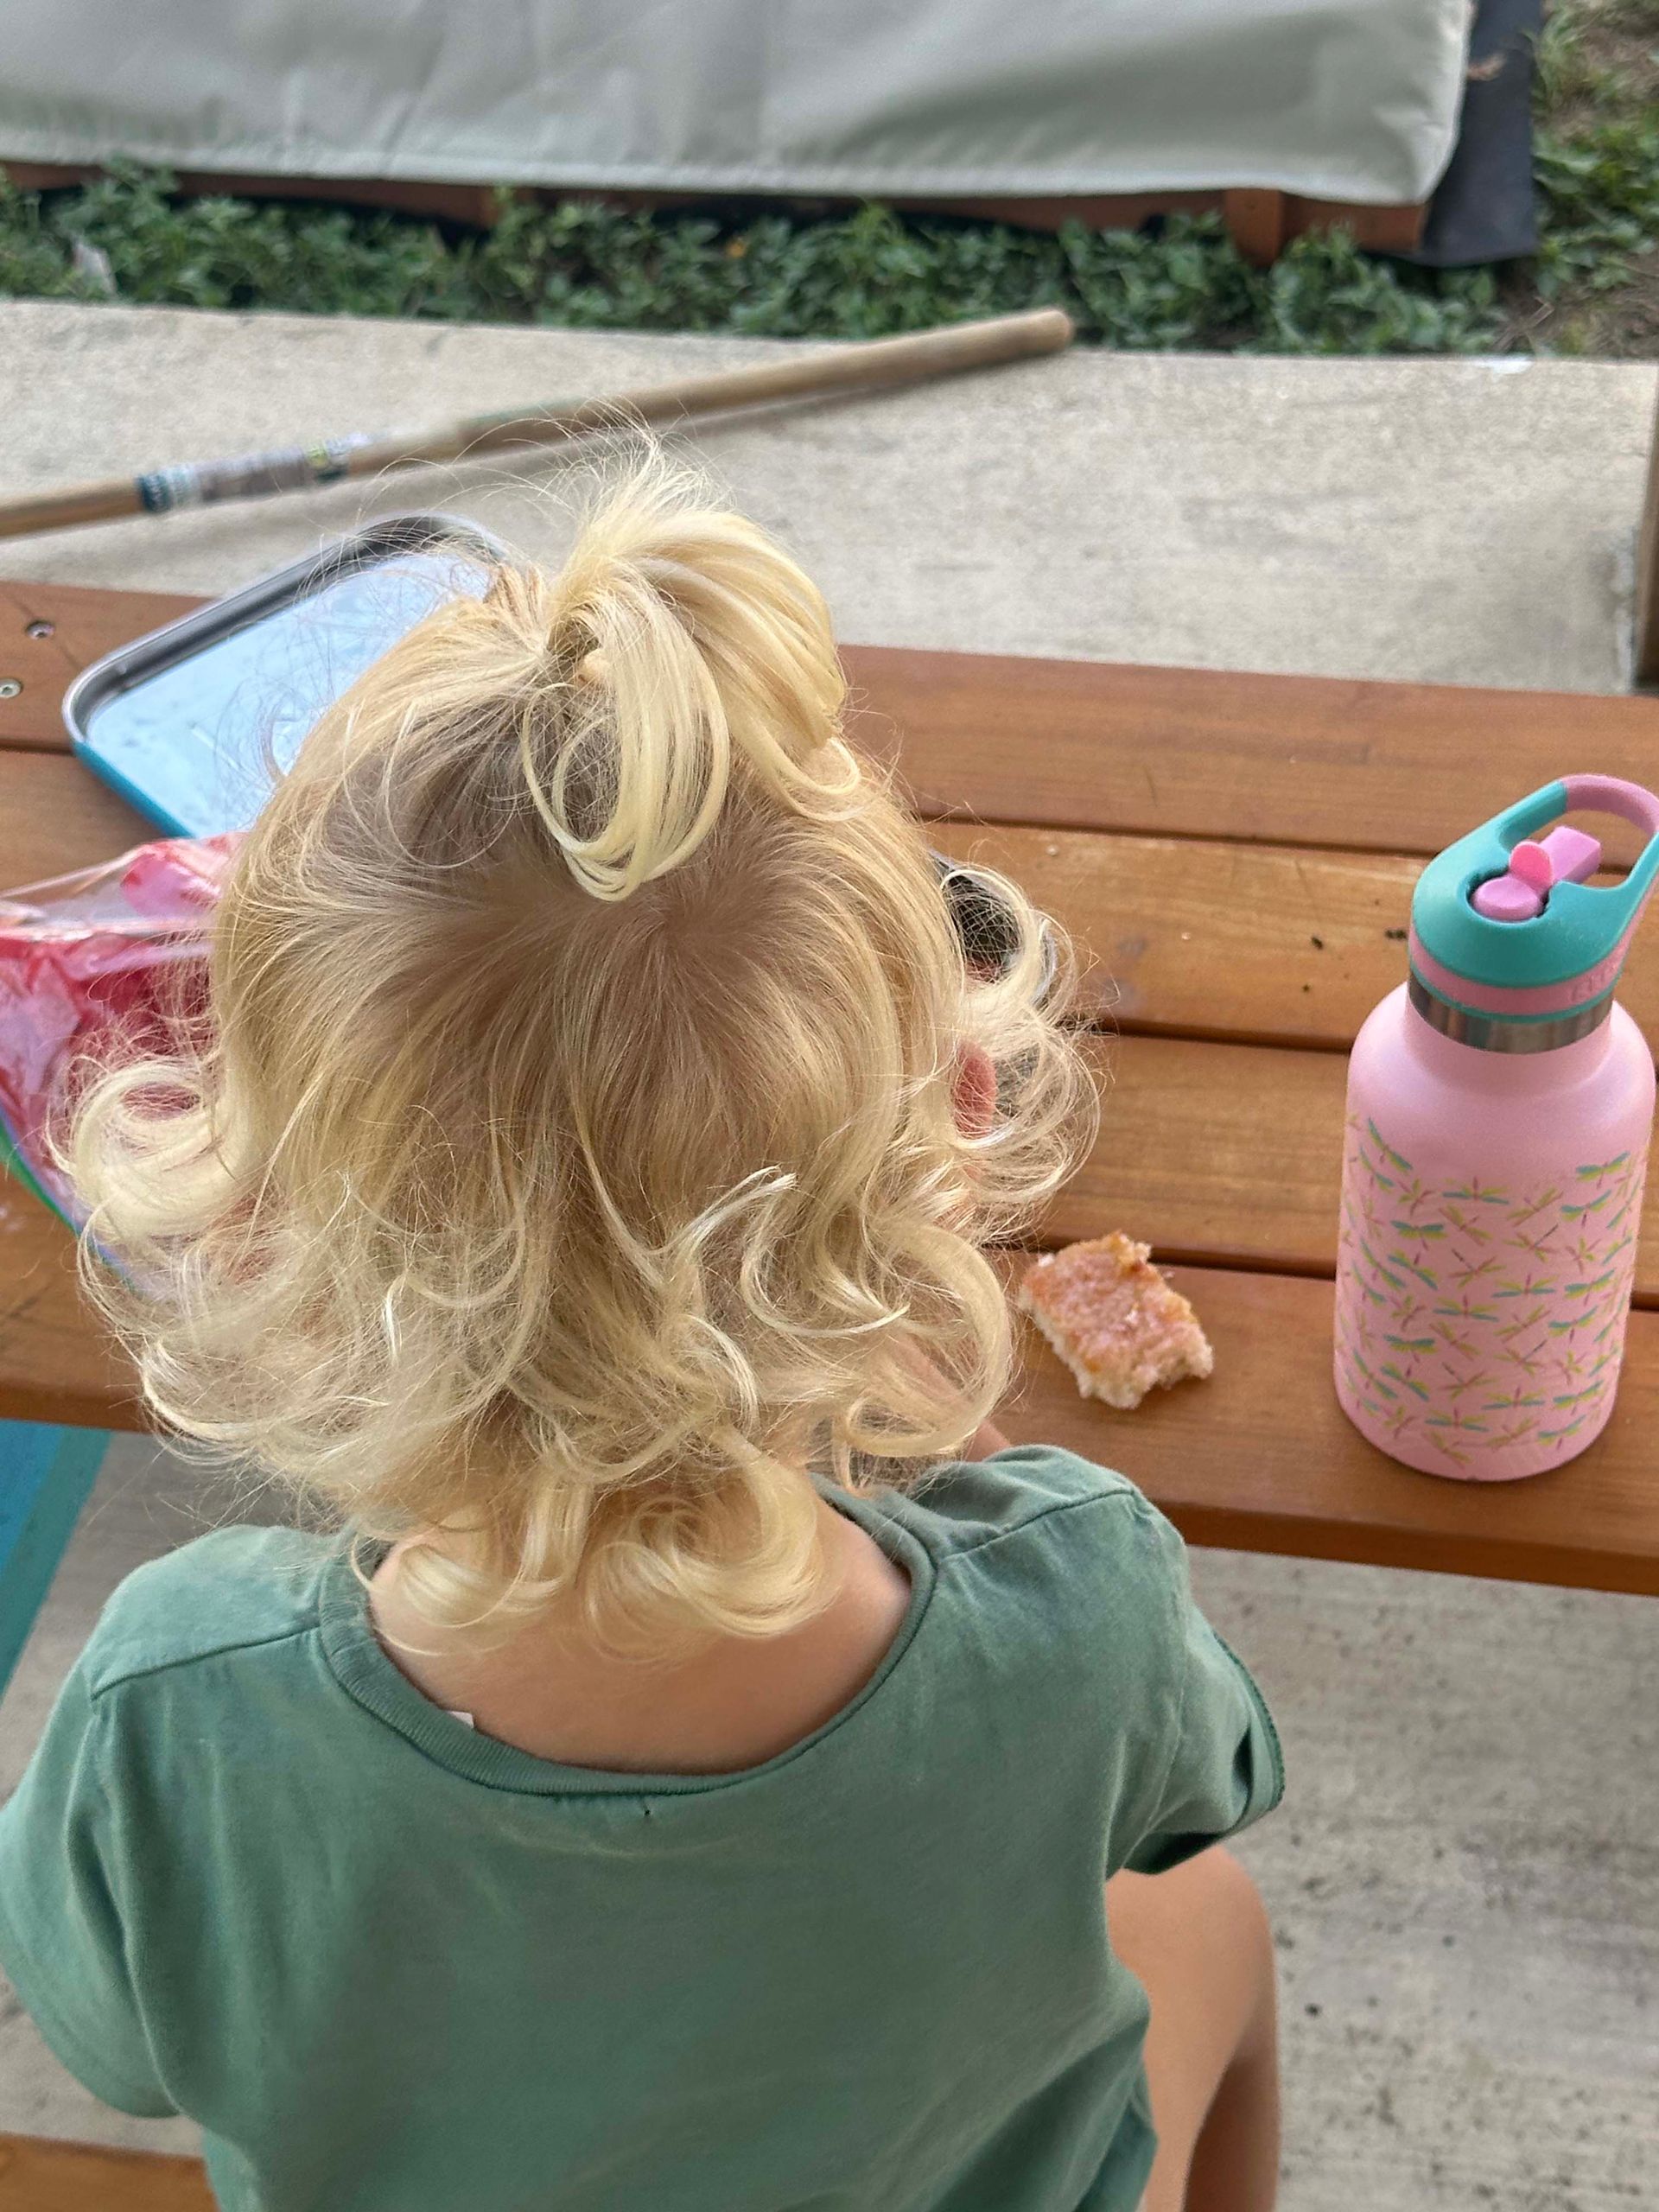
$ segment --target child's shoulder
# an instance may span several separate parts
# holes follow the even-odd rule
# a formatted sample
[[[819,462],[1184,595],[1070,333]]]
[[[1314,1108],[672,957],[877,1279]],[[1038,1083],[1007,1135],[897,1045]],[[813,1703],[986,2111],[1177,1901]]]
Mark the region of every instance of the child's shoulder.
[[[81,1663],[88,1690],[94,1697],[115,1686],[235,1650],[276,1643],[309,1630],[316,1622],[323,1569],[337,1548],[334,1541],[284,1529],[238,1526],[218,1529],[138,1568],[118,1585],[99,1618]]]
[[[1015,1650],[1023,1648],[1049,1684],[1082,1660],[1082,1675],[1121,1698],[1130,1680],[1166,1674],[1174,1665],[1187,1585],[1185,1548],[1177,1532],[1130,1480],[1061,1447],[1034,1445],[1007,1448],[985,1460],[943,1465],[912,1497],[881,1502],[931,1554],[957,1605],[982,1624],[993,1620],[997,1647],[1011,1668]]]
[[[1071,1544],[1084,1528],[1107,1546],[1128,1541],[1146,1517],[1157,1518],[1143,1495],[1129,1479],[1058,1446],[1026,1445],[1009,1447],[984,1460],[947,1463],[930,1475],[911,1500],[912,1512],[930,1522],[931,1548],[944,1553],[975,1551],[1011,1537],[1058,1538]]]

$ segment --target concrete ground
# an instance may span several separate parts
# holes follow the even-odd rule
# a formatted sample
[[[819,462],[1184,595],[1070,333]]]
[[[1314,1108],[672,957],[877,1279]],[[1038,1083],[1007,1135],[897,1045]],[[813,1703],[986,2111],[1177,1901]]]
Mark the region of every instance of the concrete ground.
[[[860,639],[1264,669],[1601,690],[1623,688],[1630,575],[1656,375],[1649,366],[1124,358],[1095,354],[703,434],[698,449],[752,511],[787,534],[828,588],[844,635]],[[1274,1909],[1282,1958],[1288,2116],[1285,2212],[1619,2212],[1657,2202],[1659,2029],[1659,1608],[1643,1601],[1209,1552],[1195,1561],[1199,1592],[1224,1634],[1254,1662],[1281,1722],[1292,1776],[1287,1806],[1243,1847]],[[747,350],[734,343],[16,305],[0,308],[0,492],[346,429],[626,385]],[[287,502],[0,544],[0,575],[215,590],[301,552],[364,512],[439,503],[548,550],[565,527],[548,496],[484,467]],[[219,1510],[167,1453],[118,1442],[0,1714],[0,1791],[19,1773],[61,1676],[117,1579]],[[127,2121],[80,2092],[0,1994],[0,2127],[159,2145],[189,2144],[187,2126]]]
[[[904,392],[769,414],[700,431],[694,447],[756,517],[785,534],[823,584],[849,639],[1217,667],[1599,690],[1625,687],[1636,532],[1654,412],[1656,370],[1649,365],[1466,361],[1299,360],[1074,353]],[[16,303],[0,304],[0,496],[323,436],[607,392],[791,349],[780,343]],[[563,541],[556,462],[423,470],[290,499],[0,543],[0,575],[218,592],[304,552],[365,514],[440,505],[482,520],[532,551]]]

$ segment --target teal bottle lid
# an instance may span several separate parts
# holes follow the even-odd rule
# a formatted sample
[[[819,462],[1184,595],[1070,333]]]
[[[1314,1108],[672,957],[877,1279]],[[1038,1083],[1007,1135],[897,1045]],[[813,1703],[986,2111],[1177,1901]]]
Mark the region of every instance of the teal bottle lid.
[[[1604,775],[1567,776],[1532,793],[1448,847],[1425,867],[1413,895],[1411,944],[1414,997],[1421,990],[1454,1007],[1514,1021],[1547,1021],[1611,997],[1636,923],[1659,872],[1659,797],[1638,785]],[[1581,880],[1599,867],[1601,850],[1594,839],[1565,826],[1539,844],[1535,834],[1575,809],[1613,814],[1644,830],[1648,842],[1624,882],[1599,887]]]
[[[1659,796],[1616,777],[1562,777],[1503,810],[1429,861],[1411,899],[1411,934],[1436,967],[1497,991],[1535,991],[1594,975],[1623,953],[1659,871]],[[1600,862],[1593,839],[1567,832],[1592,857],[1552,881],[1541,861],[1535,832],[1573,809],[1616,815],[1649,832],[1646,847],[1624,881],[1605,886],[1572,880]],[[1530,918],[1526,918],[1525,888],[1536,893]]]

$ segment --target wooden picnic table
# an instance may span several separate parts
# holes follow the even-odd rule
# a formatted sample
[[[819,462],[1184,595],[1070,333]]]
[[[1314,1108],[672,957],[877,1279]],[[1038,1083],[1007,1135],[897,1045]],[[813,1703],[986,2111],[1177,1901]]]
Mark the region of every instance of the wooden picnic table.
[[[1561,1471],[1510,1485],[1462,1484],[1404,1470],[1364,1443],[1338,1410],[1330,1376],[1333,1265],[1346,1049],[1371,1005],[1403,976],[1409,890],[1423,859],[1516,797],[1572,769],[1649,779],[1659,760],[1659,702],[850,647],[855,738],[897,767],[942,849],[1002,867],[1055,913],[1091,956],[1092,1046],[1109,1079],[1099,1143],[1042,1225],[1045,1244],[1122,1229],[1150,1242],[1196,1306],[1217,1347],[1215,1378],[1157,1395],[1131,1415],[1082,1399],[1054,1358],[1033,1343],[1009,1433],[1061,1442],[1130,1474],[1197,1543],[1659,1593],[1659,1207],[1643,1235],[1620,1402],[1603,1438]],[[121,851],[149,833],[137,817],[69,755],[59,712],[64,683],[92,658],[199,603],[176,595],[0,584],[0,676],[22,686],[0,705],[0,887],[46,877]],[[33,1198],[13,1188],[0,1216],[0,1419],[106,1431],[140,1425],[129,1374],[89,1321],[74,1287],[70,1238]],[[1624,997],[1643,1025],[1659,1025],[1659,946],[1637,948]]]

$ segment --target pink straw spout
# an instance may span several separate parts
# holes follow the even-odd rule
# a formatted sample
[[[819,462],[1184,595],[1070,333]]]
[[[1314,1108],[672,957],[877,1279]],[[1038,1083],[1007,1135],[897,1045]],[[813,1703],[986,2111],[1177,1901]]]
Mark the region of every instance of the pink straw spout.
[[[1534,919],[1542,912],[1549,890],[1558,882],[1586,880],[1601,866],[1602,849],[1596,838],[1563,823],[1541,841],[1522,840],[1510,850],[1509,872],[1477,886],[1471,899],[1477,912],[1490,920],[1509,923]]]

